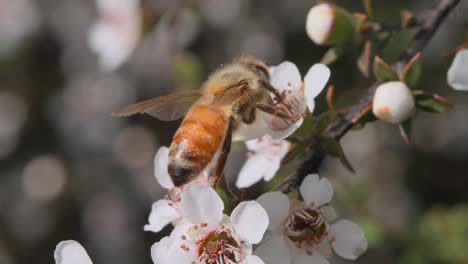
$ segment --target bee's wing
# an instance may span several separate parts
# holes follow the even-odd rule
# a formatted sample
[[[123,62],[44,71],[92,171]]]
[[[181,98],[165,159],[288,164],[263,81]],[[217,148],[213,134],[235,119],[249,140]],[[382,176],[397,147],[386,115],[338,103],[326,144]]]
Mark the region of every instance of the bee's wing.
[[[237,86],[220,93],[216,94],[212,102],[212,105],[217,106],[224,106],[232,103],[241,96],[242,96],[246,87],[247,86]]]
[[[113,116],[128,116],[133,115],[139,113],[145,113],[164,121],[169,121],[176,120],[184,116],[194,102],[200,98],[202,94],[196,91],[192,91],[188,92],[183,92],[159,97],[151,99],[138,103],[122,108],[112,113]]]

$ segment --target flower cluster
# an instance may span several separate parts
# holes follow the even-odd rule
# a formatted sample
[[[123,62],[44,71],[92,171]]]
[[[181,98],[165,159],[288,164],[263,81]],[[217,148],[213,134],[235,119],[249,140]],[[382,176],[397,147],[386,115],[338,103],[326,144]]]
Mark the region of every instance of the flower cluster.
[[[270,218],[270,224],[268,228],[271,238],[259,247],[255,252],[266,262],[270,264],[292,263],[296,264],[309,263],[328,263],[326,258],[332,255],[332,248],[340,256],[344,258],[354,260],[367,250],[367,241],[362,230],[354,223],[348,220],[340,220],[332,223],[336,217],[334,209],[329,205],[333,195],[333,189],[331,183],[325,178],[319,179],[318,174],[306,176],[299,190],[304,201],[291,201],[285,194],[278,192],[271,192],[263,194],[257,200],[267,211]]]
[[[325,204],[331,201],[332,193],[331,184],[325,179],[319,180],[317,175],[307,177],[301,187],[301,192],[305,202],[299,203],[293,209],[286,195],[274,192],[265,194],[256,201],[243,201],[238,203],[229,216],[224,213],[224,202],[211,186],[209,174],[211,168],[206,168],[194,181],[176,188],[168,172],[169,148],[161,147],[154,157],[155,177],[159,184],[168,191],[167,195],[153,204],[145,231],[159,232],[170,223],[174,226],[172,233],[153,245],[150,252],[153,260],[157,264],[182,263],[242,263],[246,264],[269,263],[301,263],[300,258],[309,261],[329,255],[325,250],[332,246],[339,255],[349,259],[354,259],[365,250],[367,245],[362,233],[355,224],[343,220],[330,225],[333,209]],[[259,112],[258,121],[250,126],[246,125],[238,136],[250,139],[246,141],[246,146],[251,152],[240,172],[236,184],[238,188],[247,188],[262,179],[267,181],[272,179],[280,167],[281,160],[289,150],[290,143],[283,139],[295,131],[303,123],[303,116],[293,121],[286,121],[276,117]],[[268,100],[273,106],[292,115],[303,115],[307,109],[312,112],[315,106],[314,99],[324,88],[330,75],[328,68],[320,63],[311,67],[303,81],[297,68],[293,63],[285,62],[271,69],[272,83],[279,91],[283,99],[283,104],[274,104],[275,97]],[[55,253],[56,264],[74,263],[92,263],[84,248],[75,241],[64,241],[57,246]],[[275,258],[275,247],[284,245],[281,258]],[[262,243],[255,252],[252,245]],[[347,244],[350,240],[342,236],[352,236],[352,243]],[[255,133],[263,136],[251,139]],[[300,251],[288,251],[294,247]]]

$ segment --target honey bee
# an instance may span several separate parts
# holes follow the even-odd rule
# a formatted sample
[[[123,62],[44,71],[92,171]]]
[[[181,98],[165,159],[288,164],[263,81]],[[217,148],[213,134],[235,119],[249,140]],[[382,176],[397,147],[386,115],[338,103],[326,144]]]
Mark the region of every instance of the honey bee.
[[[168,172],[172,179],[175,186],[179,186],[188,183],[201,173],[215,157],[218,157],[214,171],[215,183],[223,174],[227,156],[230,151],[233,132],[239,127],[241,123],[251,124],[255,121],[257,109],[284,119],[291,119],[296,120],[300,117],[290,115],[286,112],[277,110],[272,103],[272,97],[276,104],[282,102],[282,96],[270,83],[270,75],[267,66],[259,60],[249,56],[244,56],[228,64],[213,72],[204,83],[199,91],[183,92],[155,98],[125,107],[112,113],[115,116],[128,116],[138,113],[145,113],[164,121],[176,120],[186,115],[175,134],[169,150]]]

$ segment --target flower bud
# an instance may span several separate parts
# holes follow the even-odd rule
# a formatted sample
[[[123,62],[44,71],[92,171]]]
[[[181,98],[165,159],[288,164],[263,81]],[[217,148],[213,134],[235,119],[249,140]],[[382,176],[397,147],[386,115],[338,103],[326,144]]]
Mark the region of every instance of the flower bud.
[[[309,37],[318,45],[331,45],[340,44],[348,41],[353,37],[354,29],[354,17],[347,11],[335,5],[328,3],[322,3],[311,8],[307,16],[306,25],[306,30]]]
[[[402,122],[406,120],[411,116],[413,112],[415,107],[415,103],[414,98],[409,88],[402,82],[394,81],[382,84],[377,88],[373,100],[373,112],[376,117],[382,120],[390,123],[397,124]]]
[[[459,51],[458,51],[449,69],[447,74],[448,84],[456,90],[468,91],[468,76],[467,72],[468,66],[468,49],[464,49]]]

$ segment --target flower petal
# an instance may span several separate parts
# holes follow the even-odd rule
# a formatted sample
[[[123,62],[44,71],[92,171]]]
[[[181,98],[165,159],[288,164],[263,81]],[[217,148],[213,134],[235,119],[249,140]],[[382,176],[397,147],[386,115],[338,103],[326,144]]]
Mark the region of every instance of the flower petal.
[[[256,118],[254,122],[250,124],[241,123],[240,125],[233,134],[233,141],[245,141],[255,139],[271,133],[272,131],[270,127],[265,123],[265,119],[267,114],[261,111],[257,110],[256,113]]]
[[[447,74],[448,84],[456,90],[468,91],[468,74],[466,74],[468,66],[468,49],[465,49],[458,51],[449,69]]]
[[[332,244],[333,249],[337,254],[346,259],[354,260],[361,255],[367,250],[368,243],[363,232],[359,226],[353,222],[348,220],[341,220],[331,225],[330,230],[331,233],[334,237]]]
[[[257,256],[253,255],[248,255],[245,259],[245,263],[248,264],[264,264],[264,261],[262,259]]]
[[[274,140],[283,139],[288,137],[294,133],[302,124],[304,120],[302,117],[301,119],[300,119],[289,127],[289,128],[279,131],[273,131],[269,133]]]
[[[267,192],[259,197],[257,200],[260,204],[266,211],[269,217],[269,229],[273,229],[280,226],[285,220],[289,214],[290,205],[288,197],[284,194],[280,192]]]
[[[158,182],[163,188],[168,189],[168,190],[173,188],[174,186],[173,182],[168,172],[168,162],[169,148],[165,147],[160,147],[155,156],[154,161],[154,174]]]
[[[192,263],[195,258],[195,249],[192,247],[187,247],[190,251],[182,250],[181,245],[187,246],[188,243],[182,243],[182,240],[172,236],[168,237],[164,237],[158,242],[154,244],[151,248],[151,258],[155,264],[169,264],[176,263],[187,264]]]
[[[69,240],[67,241],[63,241],[58,244],[54,252],[54,258],[56,264],[93,264],[89,256],[83,246],[77,242],[73,240]]]
[[[322,205],[326,204],[330,202],[333,196],[333,188],[330,182],[325,178],[319,179],[318,174],[313,174],[306,176],[300,187],[300,192],[304,200],[307,205],[313,204],[314,207],[318,207]]]
[[[172,201],[162,199],[157,201],[153,203],[151,212],[148,221],[150,223],[144,226],[144,230],[147,231],[158,232],[168,224],[174,220],[180,217],[180,215],[174,207]]]
[[[265,156],[261,154],[257,154],[248,158],[241,169],[236,182],[236,186],[239,188],[244,188],[249,187],[261,180],[264,176],[265,171],[270,167],[272,162],[265,157]]]
[[[206,223],[211,224],[216,224],[220,222],[222,218],[222,214],[224,207],[223,202],[217,193],[210,187],[193,183],[186,185],[182,193],[181,207],[183,218],[194,224]]]
[[[304,78],[304,93],[306,100],[306,102],[310,112],[313,112],[315,106],[315,102],[314,100],[320,93],[325,87],[329,79],[331,73],[329,69],[326,65],[318,63],[320,64],[315,64],[311,67],[307,73]]]
[[[270,162],[270,166],[266,168],[263,174],[263,178],[265,181],[269,181],[275,176],[277,172],[280,168],[281,163],[281,159],[275,159],[277,160],[273,160]]]
[[[300,73],[297,67],[293,62],[286,61],[275,67],[274,71],[271,77],[271,85],[280,91],[288,90],[295,91],[300,89],[302,82]]]
[[[320,209],[321,214],[324,216],[327,222],[331,222],[335,220],[337,216],[335,211],[334,208],[328,205],[324,206],[323,205]]]
[[[287,244],[283,237],[273,237],[262,244],[255,250],[255,254],[257,255],[268,264],[287,264],[291,262],[291,258],[289,249]]]
[[[318,254],[310,255],[309,255],[304,252],[302,252],[302,253],[295,257],[294,260],[294,264],[312,264],[310,263],[317,264],[329,264],[328,260],[324,257]]]
[[[269,220],[268,215],[266,211],[258,202],[254,201],[249,201],[245,202],[242,202],[236,206],[232,213],[230,218],[235,231],[241,238],[241,239],[245,240],[251,244],[255,244],[260,242],[269,224]]]

